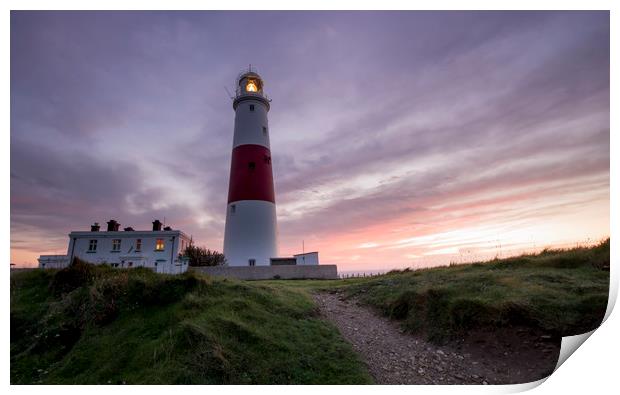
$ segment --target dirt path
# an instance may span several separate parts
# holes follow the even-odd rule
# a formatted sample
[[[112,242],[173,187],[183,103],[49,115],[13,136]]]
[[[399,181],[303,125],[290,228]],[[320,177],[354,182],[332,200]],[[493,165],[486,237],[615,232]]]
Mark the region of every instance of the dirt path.
[[[463,347],[448,346],[442,347],[432,344],[420,337],[405,333],[397,323],[379,316],[375,312],[351,299],[345,299],[340,293],[321,293],[313,295],[323,317],[332,322],[368,366],[369,371],[378,384],[495,384],[533,381],[543,377],[555,364],[550,346],[546,345],[534,347],[535,355],[531,355],[531,350],[510,355],[507,351],[511,348],[502,348],[499,357],[497,346],[487,350],[483,346],[472,349],[467,344]]]

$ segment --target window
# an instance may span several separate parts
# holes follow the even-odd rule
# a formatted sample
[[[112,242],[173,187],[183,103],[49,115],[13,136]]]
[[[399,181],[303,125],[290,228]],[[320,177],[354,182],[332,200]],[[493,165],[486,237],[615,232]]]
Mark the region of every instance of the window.
[[[248,166],[250,170],[254,170],[256,166],[255,162],[250,162],[249,161]]]
[[[112,251],[115,252],[119,252],[121,248],[121,239],[113,239],[112,242]]]
[[[155,250],[158,251],[163,251],[164,249],[164,240],[162,239],[157,239],[156,242],[156,246]]]
[[[249,259],[249,266],[255,266],[256,260],[254,259]]]
[[[267,129],[264,125],[262,128],[263,134],[265,136],[267,136]]]
[[[255,105],[251,104],[249,106],[250,111],[254,112],[252,111],[254,111],[254,106]]]
[[[267,164],[271,164],[271,157],[267,155],[265,155],[264,158],[264,162]]]
[[[97,240],[95,239],[89,241],[89,245],[88,252],[95,252],[97,248]]]
[[[236,206],[237,205],[233,204],[231,206],[231,214],[234,214],[236,211]]]
[[[136,241],[135,250],[136,252],[140,252],[141,250],[142,245],[142,241],[141,239],[137,239]]]

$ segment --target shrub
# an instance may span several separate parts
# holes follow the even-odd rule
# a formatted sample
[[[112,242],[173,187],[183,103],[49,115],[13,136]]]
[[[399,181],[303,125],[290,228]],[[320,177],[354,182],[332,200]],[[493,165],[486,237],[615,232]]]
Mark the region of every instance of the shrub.
[[[184,257],[189,259],[189,266],[220,266],[226,264],[226,260],[224,254],[214,250],[207,249],[203,247],[194,246],[191,242],[190,244],[183,252],[180,256]]]
[[[50,287],[51,290],[54,295],[58,295],[63,293],[67,293],[92,282],[95,276],[95,269],[93,265],[78,258],[74,258],[73,262],[68,267],[56,272],[51,282]]]

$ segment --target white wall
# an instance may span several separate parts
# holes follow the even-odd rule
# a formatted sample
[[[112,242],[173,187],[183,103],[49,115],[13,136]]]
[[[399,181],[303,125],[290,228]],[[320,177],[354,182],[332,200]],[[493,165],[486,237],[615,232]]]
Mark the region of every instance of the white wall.
[[[318,252],[308,252],[310,253],[300,254],[294,255],[296,262],[297,265],[319,265],[319,263]]]
[[[182,240],[187,246],[189,239],[182,231],[172,231],[158,231],[78,232],[72,232],[69,236],[68,257],[67,264],[75,257],[94,264],[109,264],[115,267],[148,267],[159,273],[180,273],[187,270],[187,263],[181,262],[178,257],[181,250],[180,246]],[[113,239],[121,239],[121,247],[119,251],[112,251]],[[162,239],[165,247],[160,251],[156,250],[156,239]],[[93,252],[89,251],[90,240],[97,240],[97,249]],[[136,251],[137,238],[143,242],[140,251]]]
[[[269,266],[271,257],[278,257],[277,242],[276,208],[273,202],[254,200],[244,200],[231,203],[227,206],[224,246],[224,253],[228,266],[249,266],[249,259],[256,259],[256,266]],[[231,207],[234,203],[236,211],[233,213]]]
[[[52,269],[60,269],[66,267],[69,263],[67,255],[41,255],[38,259],[39,264],[39,268]]]
[[[337,265],[283,265],[281,266],[267,266],[245,267],[216,266],[206,267],[191,267],[189,270],[193,272],[204,273],[213,276],[218,276],[246,280],[285,279],[337,279]]]
[[[235,112],[233,148],[242,145],[250,144],[261,145],[269,149],[270,148],[269,129],[267,114],[268,110],[264,103],[258,100],[245,100],[239,103]],[[262,128],[263,126],[267,128],[267,133],[264,134]],[[250,105],[254,105],[254,111],[250,111]]]

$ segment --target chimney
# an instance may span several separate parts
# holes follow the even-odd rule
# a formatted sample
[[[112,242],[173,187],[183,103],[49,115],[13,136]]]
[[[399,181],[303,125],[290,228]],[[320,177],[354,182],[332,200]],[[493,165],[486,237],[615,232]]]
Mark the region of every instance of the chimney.
[[[107,224],[107,231],[118,231],[120,226],[120,225],[117,221],[112,219],[113,220],[108,221]]]
[[[152,230],[155,231],[161,231],[162,227],[162,223],[158,220],[156,219],[157,220],[153,221],[153,226]]]
[[[164,231],[170,231],[173,229],[169,226],[165,226],[167,227],[164,227]]]
[[[98,232],[100,230],[100,226],[98,222],[96,222],[92,225],[91,226],[91,232]]]
[[[133,231],[135,230],[131,227],[126,227],[125,226],[124,231]]]

